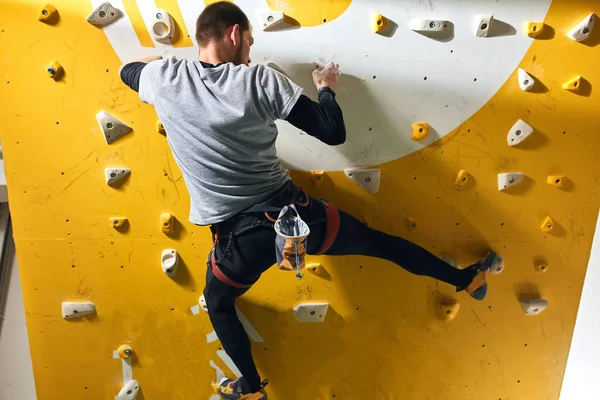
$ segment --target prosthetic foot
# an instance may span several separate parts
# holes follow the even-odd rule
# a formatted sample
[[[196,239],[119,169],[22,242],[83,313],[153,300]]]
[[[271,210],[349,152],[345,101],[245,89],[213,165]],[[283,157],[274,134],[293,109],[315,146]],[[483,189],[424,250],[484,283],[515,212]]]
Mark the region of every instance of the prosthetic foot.
[[[486,297],[488,289],[487,281],[487,277],[491,269],[495,271],[501,271],[503,268],[503,260],[501,256],[492,251],[489,251],[484,259],[468,268],[473,270],[474,277],[472,281],[465,289],[470,296],[477,300],[482,300]]]
[[[267,380],[263,381],[260,389],[258,392],[250,393],[246,383],[242,378],[235,380],[224,378],[217,384],[213,384],[213,387],[218,394],[224,399],[231,400],[267,400],[267,395],[264,387],[268,384]]]

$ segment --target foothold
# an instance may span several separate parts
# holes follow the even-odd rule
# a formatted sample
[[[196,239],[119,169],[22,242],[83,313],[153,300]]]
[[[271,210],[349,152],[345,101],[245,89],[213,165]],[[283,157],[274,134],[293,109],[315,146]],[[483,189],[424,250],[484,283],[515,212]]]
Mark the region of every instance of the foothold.
[[[263,31],[270,31],[274,30],[283,24],[285,19],[285,14],[281,11],[260,11],[256,13]]]
[[[563,175],[552,175],[547,177],[547,183],[554,186],[559,188],[563,187],[563,185],[567,178]]]
[[[174,231],[175,227],[175,219],[173,215],[169,213],[162,213],[160,216],[160,223],[162,231],[162,232],[166,233],[170,233]]]
[[[152,27],[151,32],[152,36],[156,41],[165,43],[169,43],[173,39],[175,32],[175,28],[171,17],[167,11],[160,9],[156,9],[151,25]]]
[[[46,67],[46,70],[49,76],[53,79],[57,80],[61,77],[64,72],[64,70],[62,66],[58,61],[55,61]]]
[[[526,315],[534,316],[539,314],[546,309],[548,305],[548,301],[544,299],[531,299],[527,300],[520,300],[520,304]]]
[[[105,168],[105,176],[107,185],[111,186],[115,186],[126,178],[131,174],[131,170],[124,168]]]
[[[119,139],[132,130],[130,127],[121,121],[104,111],[100,111],[96,116],[98,122],[104,136],[107,144],[111,144]]]
[[[120,229],[126,226],[128,222],[128,220],[127,218],[119,217],[111,217],[109,218],[111,226],[116,229]]]
[[[526,92],[531,90],[535,84],[535,82],[534,78],[529,75],[526,71],[520,68],[518,70],[518,76],[519,84],[521,89]]]
[[[530,37],[534,38],[538,36],[544,30],[545,24],[542,22],[528,22],[526,27],[527,35]]]
[[[439,320],[450,321],[454,320],[460,308],[460,303],[437,303],[437,313]]]
[[[469,174],[464,170],[460,170],[458,174],[457,175],[455,182],[456,187],[459,189],[463,188],[468,182],[469,180]]]
[[[477,23],[478,23],[476,32],[476,36],[481,37],[488,37],[489,31],[490,28],[493,22],[493,15],[480,15],[477,19]]]
[[[62,314],[64,319],[71,319],[78,318],[83,316],[92,314],[96,312],[96,306],[91,302],[62,302]]]
[[[179,256],[176,250],[172,249],[166,249],[162,251],[161,259],[161,263],[163,271],[166,275],[170,277],[174,276],[177,272],[179,264]]]
[[[445,30],[449,25],[448,21],[436,20],[415,19],[411,21],[409,25],[409,29],[419,32],[440,32]]]
[[[548,268],[548,267],[547,263],[540,261],[539,261],[535,263],[535,270],[539,272],[546,272]]]
[[[574,28],[568,33],[568,37],[575,41],[580,42],[586,40],[591,34],[594,27],[595,19],[596,17],[594,13],[592,13],[582,21]]]
[[[201,295],[199,299],[199,305],[204,311],[208,313],[208,308],[206,300],[204,295]]]
[[[415,220],[409,217],[406,218],[406,223],[409,230],[414,230],[417,228],[417,224]]]
[[[373,32],[378,33],[382,32],[387,27],[389,23],[389,19],[385,17],[378,13],[372,13],[372,28]]]
[[[131,381],[126,382],[114,400],[135,400],[139,392],[140,388],[138,382],[134,380],[129,380]]]
[[[424,122],[416,122],[411,125],[413,132],[411,138],[411,139],[416,141],[421,140],[427,137],[429,133],[430,127],[428,123]]]
[[[513,126],[509,132],[507,137],[507,141],[509,146],[513,146],[517,145],[529,137],[533,132],[533,128],[522,120],[519,119]]]
[[[301,304],[295,307],[293,311],[296,318],[298,322],[312,323],[315,322],[324,322],[328,310],[329,304],[327,303],[304,303],[306,304]]]
[[[323,171],[311,171],[311,174],[313,178],[313,186],[317,186],[322,182],[325,175],[325,172]]]
[[[55,23],[58,18],[58,12],[56,8],[56,7],[51,4],[46,4],[43,9],[42,9],[38,15],[38,20],[42,22],[48,23],[50,24]]]
[[[112,6],[109,2],[104,2],[95,9],[92,12],[87,18],[88,22],[96,26],[103,27],[117,20],[122,15],[121,11]]]
[[[361,187],[371,193],[377,193],[379,189],[381,172],[379,169],[345,169],[344,172],[347,177]]]
[[[520,172],[515,172],[513,173],[504,173],[498,174],[498,190],[501,191],[510,187],[518,184],[524,181],[524,173]]]
[[[119,347],[117,351],[119,356],[123,359],[129,359],[133,355],[133,351],[131,347],[129,345],[125,344]]]
[[[575,92],[579,91],[581,86],[581,80],[582,80],[581,76],[578,76],[563,84],[562,87],[564,89]]]
[[[500,274],[504,269],[505,267],[504,260],[501,256],[496,254],[496,255],[493,260],[492,266],[490,268],[489,272],[494,275]],[[486,258],[490,256],[489,251],[487,255],[486,253]]]
[[[159,134],[166,135],[166,131],[161,121],[159,120],[158,120],[156,125],[157,129],[157,131]]]
[[[540,227],[541,230],[545,232],[549,232],[553,230],[555,224],[552,218],[548,216],[547,215],[544,220]]]

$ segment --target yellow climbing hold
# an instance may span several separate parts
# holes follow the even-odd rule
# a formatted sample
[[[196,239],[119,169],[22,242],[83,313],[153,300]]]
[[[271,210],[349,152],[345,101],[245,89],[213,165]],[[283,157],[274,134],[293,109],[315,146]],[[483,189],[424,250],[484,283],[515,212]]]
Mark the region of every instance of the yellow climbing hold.
[[[64,70],[61,64],[57,61],[53,61],[53,62],[45,68],[47,72],[50,77],[56,80],[60,79],[64,71]]]
[[[548,216],[544,219],[544,220],[540,227],[541,230],[545,232],[551,232],[554,227],[554,222],[552,218]]]
[[[372,28],[373,32],[378,33],[379,33],[385,29],[389,23],[389,19],[388,19],[384,17],[380,14],[374,12],[372,15]]]
[[[437,303],[437,314],[439,319],[446,321],[450,321],[454,320],[458,312],[460,307],[460,303]]]
[[[469,179],[469,174],[464,170],[460,170],[456,178],[455,183],[456,187],[460,189],[461,188],[462,188],[468,183]]]
[[[133,351],[131,347],[129,345],[125,344],[121,346],[120,346],[117,351],[120,357],[124,359],[129,359],[133,355]]]
[[[535,263],[535,270],[539,272],[546,272],[548,268],[547,263],[539,261]]]
[[[42,9],[38,15],[38,20],[45,23],[52,24],[56,22],[58,18],[58,12],[56,8],[51,4],[46,4],[43,9]]]
[[[547,183],[554,186],[559,188],[562,187],[567,178],[565,177],[567,176],[557,175],[552,175],[547,177]]]
[[[166,135],[166,131],[161,121],[159,120],[158,120],[156,125],[157,129],[157,132],[163,135]]]
[[[579,91],[581,84],[581,76],[577,76],[577,77],[563,84],[562,88],[571,91],[575,91],[573,92]]]
[[[114,229],[119,229],[124,227],[127,223],[128,222],[127,218],[117,217],[112,217],[109,219],[112,227],[116,228]]]
[[[425,122],[417,122],[412,124],[412,128],[413,132],[411,138],[411,139],[416,141],[421,140],[427,137],[429,132],[430,128],[429,124]]]
[[[316,264],[308,264],[306,267],[307,270],[312,273],[317,275],[321,272],[322,266],[321,264]]]
[[[162,213],[160,216],[160,223],[162,231],[162,232],[166,233],[170,233],[174,231],[175,225],[175,220],[174,216],[170,213]]]
[[[409,230],[413,230],[417,228],[417,224],[415,220],[409,217],[406,218],[406,223]]]
[[[323,171],[311,171],[311,174],[313,178],[313,184],[315,187],[319,185],[323,180],[325,175],[325,172]]]
[[[527,32],[528,36],[534,38],[540,34],[543,30],[545,26],[546,25],[542,22],[528,22],[527,25]]]

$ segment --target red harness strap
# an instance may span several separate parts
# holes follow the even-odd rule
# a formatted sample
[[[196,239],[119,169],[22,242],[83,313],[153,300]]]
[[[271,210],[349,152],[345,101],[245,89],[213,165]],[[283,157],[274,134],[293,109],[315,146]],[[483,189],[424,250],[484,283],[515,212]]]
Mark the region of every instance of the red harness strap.
[[[340,225],[340,218],[338,210],[332,205],[328,203],[325,203],[327,212],[327,224],[325,237],[322,244],[321,249],[315,255],[321,255],[325,253],[334,243],[338,233]]]
[[[224,274],[219,268],[215,260],[214,250],[212,250],[210,258],[212,271],[215,276],[221,281],[226,284],[233,287],[243,289],[249,288],[253,285],[249,284],[241,284],[233,281],[226,276]]]

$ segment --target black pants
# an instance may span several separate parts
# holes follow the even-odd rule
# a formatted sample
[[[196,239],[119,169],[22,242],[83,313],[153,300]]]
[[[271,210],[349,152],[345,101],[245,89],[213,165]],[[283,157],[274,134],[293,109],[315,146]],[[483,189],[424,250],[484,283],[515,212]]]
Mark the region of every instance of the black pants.
[[[340,225],[338,234],[334,243],[325,254],[329,256],[356,255],[372,256],[393,262],[412,273],[431,277],[453,285],[462,290],[474,279],[471,271],[456,269],[421,247],[404,239],[371,229],[351,215],[340,211]],[[261,274],[276,263],[275,242],[275,233],[273,226],[261,212],[253,214],[242,214],[218,225],[219,240],[215,250],[215,257],[220,268],[227,277],[238,283],[251,284],[258,280]],[[217,335],[226,351],[240,371],[253,392],[258,391],[261,381],[252,357],[250,342],[235,310],[235,300],[249,289],[234,288],[224,283],[214,276],[209,262],[207,268],[206,286],[204,293],[210,318]],[[309,203],[306,207],[297,206],[300,216],[310,226],[311,232],[308,238],[307,249],[308,254],[315,254],[320,250],[326,231],[326,211],[322,202],[311,198]],[[292,196],[298,192],[290,181],[279,194],[265,204],[277,207],[282,207],[290,203]],[[216,227],[210,227],[215,234]],[[300,202],[304,203],[305,199],[299,198]],[[305,196],[300,192],[299,197]]]

